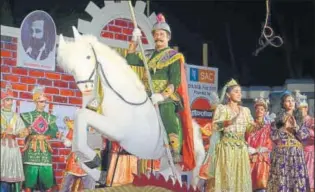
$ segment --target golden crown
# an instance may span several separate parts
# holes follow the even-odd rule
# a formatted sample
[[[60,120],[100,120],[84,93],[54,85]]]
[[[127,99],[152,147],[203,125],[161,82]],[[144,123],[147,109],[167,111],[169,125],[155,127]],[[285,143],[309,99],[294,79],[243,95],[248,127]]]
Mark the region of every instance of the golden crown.
[[[260,96],[259,97],[255,99],[255,103],[254,105],[255,107],[259,105],[261,105],[265,107],[267,109],[268,109],[269,101],[269,99],[265,98],[264,97],[264,92],[262,92],[264,91],[260,92]]]
[[[238,82],[233,79],[230,80],[230,81],[226,83],[226,87],[229,87],[238,85],[240,84],[236,83]]]

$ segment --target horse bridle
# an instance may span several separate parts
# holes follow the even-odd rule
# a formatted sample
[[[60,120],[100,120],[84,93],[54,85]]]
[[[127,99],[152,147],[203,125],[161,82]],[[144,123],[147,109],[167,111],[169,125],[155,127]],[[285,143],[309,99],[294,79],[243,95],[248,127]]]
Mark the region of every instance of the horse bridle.
[[[130,105],[134,105],[139,106],[144,104],[148,101],[148,97],[146,94],[146,97],[144,101],[137,103],[131,102],[127,100],[118,92],[114,89],[107,78],[106,74],[105,73],[101,64],[97,58],[95,50],[91,44],[91,50],[92,48],[93,55],[95,59],[95,67],[91,73],[88,79],[86,80],[77,81],[76,84],[89,83],[94,83],[94,80],[92,79],[95,73],[97,72],[98,68],[100,68],[101,74],[103,77],[108,86],[121,100]]]

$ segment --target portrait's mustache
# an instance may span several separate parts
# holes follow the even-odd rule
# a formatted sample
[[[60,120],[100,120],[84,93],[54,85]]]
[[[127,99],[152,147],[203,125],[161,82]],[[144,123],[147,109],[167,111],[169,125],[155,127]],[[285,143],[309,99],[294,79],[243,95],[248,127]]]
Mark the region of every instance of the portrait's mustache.
[[[157,39],[156,41],[155,39],[155,43],[160,42],[164,42],[161,40]]]

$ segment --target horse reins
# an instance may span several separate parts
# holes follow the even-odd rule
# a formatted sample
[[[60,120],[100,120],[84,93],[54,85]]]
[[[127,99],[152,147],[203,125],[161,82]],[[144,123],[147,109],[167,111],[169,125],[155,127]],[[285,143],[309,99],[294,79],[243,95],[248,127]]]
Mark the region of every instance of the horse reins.
[[[125,99],[120,93],[116,91],[110,83],[105,73],[101,64],[97,58],[95,50],[91,44],[91,48],[95,59],[95,67],[91,73],[88,79],[86,80],[79,81],[75,82],[78,84],[87,83],[93,83],[94,81],[92,79],[94,75],[97,71],[97,70],[99,66],[102,75],[109,88],[123,101],[128,104],[131,105],[139,106],[145,104],[148,100],[148,96],[146,96],[145,100],[141,102],[137,103],[133,102],[131,102]]]

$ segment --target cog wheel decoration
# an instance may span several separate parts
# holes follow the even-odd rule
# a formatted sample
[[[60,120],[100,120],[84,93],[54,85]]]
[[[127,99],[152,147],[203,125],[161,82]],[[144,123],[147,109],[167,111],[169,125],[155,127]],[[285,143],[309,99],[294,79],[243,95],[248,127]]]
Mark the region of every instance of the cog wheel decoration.
[[[84,34],[90,34],[94,35],[99,38],[100,41],[112,47],[123,48],[128,48],[128,43],[131,39],[132,35],[132,32],[134,28],[129,8],[128,1],[115,2],[106,0],[104,2],[105,6],[103,8],[99,8],[96,4],[90,1],[85,10],[88,14],[92,16],[92,20],[88,21],[80,19],[78,21],[78,31]],[[142,32],[142,41],[145,49],[154,49],[154,42],[153,37],[151,33],[152,28],[156,21],[156,14],[152,13],[148,18],[144,13],[145,11],[146,3],[142,1],[137,1],[134,10],[138,25]]]

